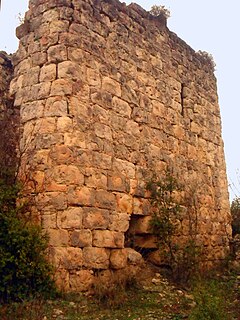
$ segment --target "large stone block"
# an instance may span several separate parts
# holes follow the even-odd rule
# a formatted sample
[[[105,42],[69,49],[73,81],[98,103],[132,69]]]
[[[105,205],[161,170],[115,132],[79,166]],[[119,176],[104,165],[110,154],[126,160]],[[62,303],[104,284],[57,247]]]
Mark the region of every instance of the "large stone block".
[[[81,68],[78,64],[71,61],[65,61],[58,64],[58,77],[61,78],[69,79],[73,80],[77,80],[82,78],[82,72]]]
[[[89,206],[94,206],[96,199],[96,190],[84,186],[76,189],[74,188],[69,189],[67,197],[69,206],[70,205]]]
[[[150,213],[151,207],[150,201],[147,199],[140,198],[138,197],[134,197],[133,200],[133,213],[136,215],[148,215]]]
[[[67,47],[64,45],[60,44],[60,45],[51,46],[48,50],[47,52],[48,54],[48,62],[56,63],[59,62],[67,60]]]
[[[130,118],[130,117],[132,110],[130,106],[127,102],[123,100],[118,98],[119,97],[113,97],[112,103],[113,109],[114,110],[118,113],[126,117]]]
[[[69,271],[68,271],[65,269],[58,269],[56,273],[54,275],[54,280],[56,284],[57,288],[63,292],[68,292],[70,290],[69,283]]]
[[[96,200],[95,205],[100,208],[102,208],[114,210],[116,207],[116,202],[115,195],[111,192],[110,192],[103,190],[97,190],[96,193]]]
[[[78,248],[69,247],[65,248],[61,247],[55,247],[50,249],[50,257],[52,261],[57,268],[69,270],[76,270],[82,268],[83,262],[83,260],[82,249]]]
[[[49,236],[49,244],[50,246],[65,247],[69,245],[69,235],[67,230],[59,229],[47,229],[47,233]]]
[[[110,220],[109,229],[113,231],[124,232],[126,232],[129,228],[130,215],[126,213],[112,213],[110,216]]]
[[[104,77],[102,80],[102,90],[106,91],[112,94],[120,97],[121,95],[121,87],[119,83],[115,80],[112,79],[108,77]]]
[[[72,150],[68,147],[64,145],[60,145],[58,144],[52,147],[50,152],[48,151],[41,151],[41,154],[39,151],[39,160],[40,162],[43,157],[44,162],[49,162],[49,157],[50,159],[55,164],[63,164],[65,165],[69,163],[70,165],[73,161],[73,154]]]
[[[94,86],[100,87],[101,85],[101,78],[100,73],[96,70],[89,68],[87,68],[86,75],[87,73],[87,78],[89,85]]]
[[[41,68],[40,75],[40,79],[39,77],[40,82],[43,82],[56,80],[56,66],[55,64],[51,64],[49,65],[44,66]]]
[[[61,192],[46,192],[42,193],[39,193],[36,197],[36,207],[41,210],[49,211],[56,210],[63,210],[67,208],[67,198],[65,193]]]
[[[77,166],[73,165],[59,165],[52,168],[54,169],[48,172],[49,178],[59,184],[74,185],[80,186],[83,185],[84,181],[84,177],[82,173],[80,171]]]
[[[124,234],[120,232],[118,232],[107,230],[94,230],[93,233],[93,246],[99,247],[102,248],[123,248],[124,246]]]
[[[106,249],[102,248],[90,247],[87,247],[83,248],[83,262],[84,266],[90,269],[92,268],[95,269],[108,269],[109,265],[109,261],[110,251]]]
[[[134,217],[131,221],[130,233],[133,234],[147,234],[151,233],[151,224],[152,217],[150,216],[134,216]]]
[[[125,249],[117,249],[115,250],[111,250],[110,258],[110,262],[111,268],[116,269],[121,269],[126,267],[127,265],[127,261],[128,257],[127,250]]]
[[[86,229],[82,229],[80,230],[76,230],[72,232],[71,237],[71,245],[75,247],[79,247],[82,248],[87,247],[91,247],[92,245],[92,234],[91,230]]]
[[[80,207],[69,207],[69,208],[63,211],[58,212],[57,217],[57,224],[59,228],[66,229],[81,229],[82,227],[83,213],[83,209]]]
[[[129,190],[129,183],[130,182],[126,181],[126,177],[123,174],[119,173],[114,173],[110,176],[108,176],[108,190],[122,192],[128,192]]]
[[[106,210],[95,208],[87,208],[87,207],[82,210],[84,210],[83,215],[83,224],[84,228],[93,230],[96,229],[107,229],[109,225],[110,221],[110,214],[108,210]]]
[[[57,96],[58,97],[50,97],[47,99],[44,111],[44,115],[48,117],[65,116],[67,116],[67,111],[68,105],[67,100],[61,97]]]
[[[143,264],[144,262],[142,255],[138,252],[131,248],[127,248],[125,249],[127,253],[127,260],[128,264],[133,265],[137,265],[135,266]]]
[[[76,292],[82,292],[89,291],[91,288],[94,282],[94,277],[93,272],[92,272],[88,270],[81,270],[74,273],[75,274],[70,274],[69,279],[69,286],[71,291]]]
[[[53,82],[51,87],[51,91],[50,95],[53,96],[60,96],[71,95],[73,91],[73,85],[71,81],[72,80],[66,79],[58,79],[54,81]]]
[[[44,229],[48,229],[48,228],[52,229],[56,229],[57,227],[57,217],[56,213],[52,213],[51,215],[51,213],[47,214],[44,212],[45,214],[41,216],[41,225]]]
[[[85,171],[85,184],[89,187],[106,190],[107,188],[107,177],[105,172],[100,172],[102,171],[92,168],[86,168]]]
[[[133,197],[130,195],[122,193],[117,193],[116,196],[117,206],[116,211],[119,212],[130,214],[133,212]]]

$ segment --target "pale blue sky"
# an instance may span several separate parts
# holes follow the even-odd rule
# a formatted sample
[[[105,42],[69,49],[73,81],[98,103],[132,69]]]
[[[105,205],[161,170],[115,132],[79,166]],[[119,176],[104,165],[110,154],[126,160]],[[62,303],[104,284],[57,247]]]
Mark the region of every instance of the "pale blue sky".
[[[240,133],[240,111],[239,104],[240,99],[238,95],[240,92],[239,82],[240,72],[240,60],[239,56],[240,42],[239,38],[240,22],[239,16],[240,8],[240,0],[229,0],[228,2],[216,0],[148,0],[134,0],[140,5],[148,11],[153,4],[164,5],[171,11],[171,16],[168,20],[168,27],[191,46],[196,50],[206,51],[212,54],[216,63],[216,74],[218,82],[218,88],[219,100],[222,118],[223,136],[225,147],[225,152],[229,182],[233,181],[238,189],[238,193],[240,196],[240,185],[237,181],[237,170],[240,169],[240,145],[239,141]],[[0,13],[0,50],[4,50],[8,52],[14,52],[17,47],[17,40],[15,36],[15,28],[19,24],[18,13],[24,13],[27,8],[28,0],[2,0],[2,9]],[[128,4],[133,1],[124,0]],[[231,191],[231,198],[235,195]]]

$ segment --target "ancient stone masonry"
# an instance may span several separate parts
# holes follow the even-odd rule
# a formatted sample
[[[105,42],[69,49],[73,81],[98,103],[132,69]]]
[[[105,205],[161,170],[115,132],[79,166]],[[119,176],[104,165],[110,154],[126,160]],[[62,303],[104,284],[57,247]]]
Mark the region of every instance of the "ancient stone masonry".
[[[94,280],[96,270],[120,270],[137,264],[142,259],[135,247],[155,249],[155,245],[148,226],[151,210],[149,195],[146,191],[146,182],[153,172],[160,174],[170,167],[188,189],[193,189],[198,198],[197,211],[197,240],[205,246],[205,261],[214,262],[224,257],[228,250],[228,239],[231,235],[227,184],[216,83],[213,71],[206,59],[192,49],[167,28],[164,16],[154,17],[136,4],[128,6],[115,0],[31,0],[24,24],[17,28],[17,35],[20,40],[18,51],[13,55],[14,77],[10,87],[15,107],[21,110],[21,139],[20,143],[21,165],[21,179],[25,182],[26,194],[34,200],[32,212],[50,236],[51,257],[57,267],[58,283],[68,290],[87,290]],[[185,241],[189,236],[189,228],[183,219],[177,241]],[[133,229],[137,244],[133,247],[127,240]]]

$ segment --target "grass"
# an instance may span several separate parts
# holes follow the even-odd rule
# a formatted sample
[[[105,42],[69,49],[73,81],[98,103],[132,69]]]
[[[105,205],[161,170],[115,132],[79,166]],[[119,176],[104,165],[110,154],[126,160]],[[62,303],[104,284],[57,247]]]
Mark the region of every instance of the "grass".
[[[157,284],[150,283],[140,288],[133,287],[128,289],[123,296],[116,294],[116,301],[112,300],[109,306],[107,301],[101,302],[99,298],[93,295],[81,294],[65,294],[53,300],[44,300],[40,298],[36,298],[30,301],[9,304],[0,306],[0,320],[50,320],[54,319],[75,320],[151,320],[169,320],[167,319],[178,320],[186,319],[193,320],[239,320],[240,310],[239,303],[240,297],[239,280],[237,275],[229,275],[205,280],[200,280],[192,284],[192,289],[187,291],[176,287],[160,276]]]

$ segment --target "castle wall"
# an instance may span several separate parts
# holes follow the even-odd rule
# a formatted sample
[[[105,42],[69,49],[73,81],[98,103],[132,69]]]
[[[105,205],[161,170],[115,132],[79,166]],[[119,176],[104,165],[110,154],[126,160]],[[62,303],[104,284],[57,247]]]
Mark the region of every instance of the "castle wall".
[[[169,167],[186,187],[186,193],[191,191],[197,213],[197,239],[205,248],[205,260],[215,261],[223,258],[227,252],[230,229],[229,205],[216,82],[210,62],[192,49],[167,28],[164,17],[155,18],[135,4],[127,7],[116,0],[31,0],[24,24],[16,30],[20,41],[19,48],[13,59],[15,76],[10,88],[15,96],[15,106],[21,108],[22,135],[20,144],[21,154],[21,175],[27,185],[27,191],[34,199],[33,213],[50,236],[51,253],[58,270],[59,281],[63,281],[65,289],[84,290],[93,280],[95,270],[122,269],[128,264],[133,264],[140,258],[138,253],[128,246],[126,234],[133,228],[137,238],[137,246],[148,247],[145,240],[147,236],[153,244],[148,226],[151,210],[149,195],[146,191],[146,182],[154,172],[160,175]],[[183,220],[176,240],[185,242],[189,235],[189,224]]]

